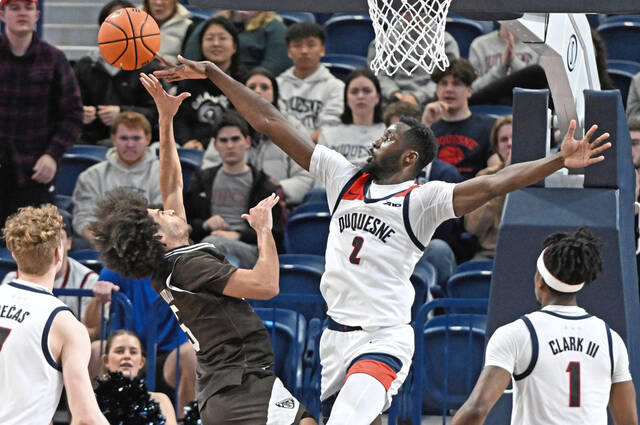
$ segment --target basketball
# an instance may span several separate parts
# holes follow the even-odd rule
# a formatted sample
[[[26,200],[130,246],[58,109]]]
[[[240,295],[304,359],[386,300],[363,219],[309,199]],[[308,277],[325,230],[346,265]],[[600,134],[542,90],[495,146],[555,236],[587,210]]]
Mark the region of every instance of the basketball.
[[[159,27],[153,18],[142,10],[134,8],[124,8],[115,11],[107,17],[99,29],[98,38],[98,44],[102,55],[108,63],[124,70],[136,70],[151,62],[160,47],[161,39]]]

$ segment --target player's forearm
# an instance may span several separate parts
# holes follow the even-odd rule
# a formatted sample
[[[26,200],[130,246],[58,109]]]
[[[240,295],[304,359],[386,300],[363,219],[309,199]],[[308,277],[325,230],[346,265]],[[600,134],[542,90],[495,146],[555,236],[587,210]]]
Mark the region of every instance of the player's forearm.
[[[164,207],[168,207],[165,203],[169,195],[178,191],[182,192],[183,184],[181,166],[176,147],[173,131],[173,116],[160,115],[159,119],[160,153],[159,181]]]
[[[266,285],[271,298],[275,296],[279,293],[279,265],[278,254],[276,246],[271,230],[267,229],[263,229],[256,232],[257,236],[257,243],[259,255],[255,265],[252,270],[260,279],[263,285]]]
[[[456,413],[452,421],[451,425],[482,425],[486,418],[487,414],[484,410],[475,408],[472,406],[470,406],[465,403]]]
[[[550,157],[544,158],[538,160],[515,164],[506,167],[492,176],[488,176],[492,182],[490,190],[492,198],[498,196],[523,188],[539,181],[559,170],[564,166],[564,160],[561,154],[558,153]]]
[[[255,93],[223,72],[216,65],[208,64],[206,71],[207,76],[231,101],[237,110],[249,123],[255,130],[267,136],[305,169],[309,170],[309,164],[314,145],[303,136],[298,134],[285,118],[274,106],[259,95]]]

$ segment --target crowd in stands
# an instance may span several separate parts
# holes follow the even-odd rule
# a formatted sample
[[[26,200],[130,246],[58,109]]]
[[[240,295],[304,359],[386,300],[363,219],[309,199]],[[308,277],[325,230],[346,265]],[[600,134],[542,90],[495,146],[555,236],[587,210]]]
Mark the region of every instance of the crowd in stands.
[[[538,88],[547,86],[538,55],[502,26],[475,39],[469,47],[469,58],[460,57],[459,45],[451,34],[445,33],[445,46],[451,65],[430,75],[421,70],[376,76],[368,68],[354,70],[342,81],[321,60],[326,52],[325,30],[319,23],[301,22],[286,26],[279,14],[268,11],[219,11],[206,20],[197,21],[187,7],[176,0],[145,0],[142,7],[156,19],[163,39],[159,54],[173,64],[178,54],[197,60],[209,60],[273,105],[308,139],[336,150],[357,166],[366,163],[372,141],[385,136],[385,128],[404,116],[416,118],[434,130],[439,148],[437,158],[419,175],[417,183],[439,180],[456,183],[478,175],[493,174],[511,163],[512,117],[472,113],[472,104],[509,104],[512,87]],[[0,40],[0,223],[22,206],[55,202],[55,184],[65,152],[74,145],[99,145],[108,148],[105,159],[83,171],[77,178],[63,234],[65,250],[93,247],[90,226],[96,204],[111,190],[123,186],[144,195],[153,204],[161,204],[158,176],[159,161],[154,143],[158,141],[157,114],[153,101],[139,81],[139,72],[149,73],[162,66],[157,60],[138,71],[124,71],[109,64],[96,52],[69,64],[63,53],[32,32],[38,18],[35,12],[27,23],[11,17],[17,7],[33,11],[37,3],[3,0],[0,15],[6,29]],[[256,234],[240,216],[272,192],[279,193],[281,201],[274,209],[273,233],[280,253],[284,253],[285,222],[318,183],[267,137],[251,128],[220,90],[208,78],[166,84],[171,93],[189,92],[191,96],[182,104],[174,122],[176,142],[184,148],[202,151],[202,165],[185,188],[185,205],[193,242],[211,242],[243,268],[251,268],[257,259]],[[67,300],[97,339],[100,306],[109,300],[108,292],[116,289],[129,297],[136,311],[136,335],[122,334],[111,339],[111,345],[129,344],[136,353],[133,369],[142,368],[141,345],[145,346],[146,315],[156,295],[148,279],[125,279],[104,268],[99,275],[67,256],[54,286],[95,289],[95,300],[78,305],[77,299]],[[443,286],[458,264],[472,258],[494,258],[504,197],[495,199],[469,215],[442,223],[422,258],[438,271],[438,282]],[[158,376],[164,377],[160,389],[175,387],[177,350],[181,355],[178,405],[181,409],[194,398],[195,355],[185,335],[178,341],[172,336],[178,325],[167,307],[159,344]],[[631,127],[634,165],[640,169],[640,72],[631,81],[626,112]],[[135,6],[127,0],[108,1],[97,19],[100,24],[116,9]],[[110,345],[101,359],[95,345],[92,369],[96,376],[102,366],[112,368]],[[605,66],[600,78],[605,89],[611,87]],[[376,50],[373,41],[369,47],[367,59],[370,63]],[[4,282],[16,277],[9,273]]]

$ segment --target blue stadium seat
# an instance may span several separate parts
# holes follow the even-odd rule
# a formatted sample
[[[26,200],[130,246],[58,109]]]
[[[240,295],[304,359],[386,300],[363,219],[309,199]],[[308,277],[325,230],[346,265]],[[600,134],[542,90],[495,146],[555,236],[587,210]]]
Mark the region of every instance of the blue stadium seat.
[[[456,269],[456,273],[464,272],[469,271],[476,271],[485,270],[490,271],[493,269],[493,265],[494,261],[490,259],[484,260],[472,260],[464,262],[458,265]]]
[[[449,298],[489,298],[489,294],[492,275],[492,271],[483,270],[478,271],[470,271],[457,273],[450,277],[447,283],[447,293]]]
[[[326,189],[318,187],[312,189],[307,193],[303,199],[303,203],[318,203],[327,202],[327,198]]]
[[[374,32],[371,19],[368,14],[336,14],[325,23],[326,39],[326,53],[338,53],[355,55],[363,57],[367,56],[369,43],[374,39]]]
[[[53,295],[57,297],[77,297],[79,306],[83,305],[82,304],[82,298],[87,297],[93,297],[94,295],[92,290],[88,289],[53,288]],[[79,308],[78,315],[78,320],[82,320],[82,312]],[[104,314],[101,318],[101,327],[105,325]],[[68,302],[63,300],[66,304]]]
[[[90,249],[79,249],[81,250],[71,251],[68,254],[69,257],[76,260],[82,264],[98,273],[102,270],[103,266],[99,259],[100,253],[97,251]]]
[[[180,147],[176,150],[178,151],[178,155],[181,160],[185,159],[190,160],[197,163],[201,166],[203,159],[204,151],[199,150],[197,149],[193,149]]]
[[[324,271],[324,257],[316,255],[302,254],[284,254],[279,256],[280,268],[279,295],[269,300],[251,300],[252,306],[259,308],[275,307],[293,310],[302,314],[308,320],[314,318],[324,318],[326,314],[326,305],[319,289],[320,280]]]
[[[343,81],[345,80],[349,73],[357,69],[363,68],[367,68],[367,64],[366,57],[358,56],[350,54],[344,54],[335,53],[331,54],[326,54],[321,60],[321,61],[335,77]]]
[[[308,322],[306,347],[303,362],[304,367],[303,374],[303,388],[301,401],[309,411],[313,414],[315,418],[319,418],[321,413],[320,393],[321,369],[319,355],[319,344],[321,335],[327,324],[327,320],[323,321],[317,318],[315,318]]]
[[[603,24],[611,23],[624,22],[640,22],[640,14],[625,14],[621,15],[610,15],[605,18]],[[599,15],[595,14],[593,14],[597,16]]]
[[[71,146],[67,153],[91,156],[101,161],[106,160],[106,154],[109,148],[105,146],[95,145],[91,145],[77,144]]]
[[[485,33],[484,27],[478,22],[468,19],[460,17],[454,17],[448,16],[446,22],[445,31],[451,34],[457,42],[460,50],[461,57],[468,58],[470,44],[475,38]]]
[[[82,153],[65,153],[62,158],[60,171],[57,175],[55,183],[56,193],[64,195],[71,196],[77,179],[80,173],[81,173],[91,166],[102,161],[92,154]]]
[[[0,247],[0,281],[4,278],[7,273],[17,270],[17,264],[13,258],[11,253],[8,249],[4,247]]]
[[[288,253],[314,254],[324,256],[325,254],[329,229],[329,225],[331,217],[329,213],[325,212],[309,212],[293,215],[287,220],[285,232],[285,248]]]
[[[316,18],[314,14],[309,12],[278,12],[278,15],[282,17],[284,23],[288,26],[294,23],[305,22],[312,22],[312,23],[316,22]]]
[[[419,309],[428,299],[429,292],[442,295],[441,291],[437,282],[437,272],[433,265],[426,261],[420,260],[416,265],[410,279],[415,291],[415,296],[411,311],[411,317],[413,322]]]
[[[401,408],[399,414],[402,420],[412,420],[412,424],[420,424],[423,412],[432,413],[437,409],[445,416],[450,408],[459,408],[469,395],[483,366],[486,314],[460,313],[439,315],[427,321],[428,314],[437,309],[453,309],[460,311],[467,309],[473,311],[486,310],[488,301],[473,299],[439,299],[425,304],[419,311],[414,324],[414,331],[416,338],[416,349],[413,362],[413,371],[407,379],[399,395]],[[389,419],[389,423],[398,423],[397,411]]]
[[[597,30],[603,39],[606,45],[608,59],[616,59],[640,61],[640,22],[624,21],[626,22],[618,22],[606,23],[599,26]]]
[[[73,208],[73,206],[72,197],[67,195],[56,194],[55,200],[55,204],[58,208],[60,210],[64,210],[70,213],[72,212]]]
[[[307,325],[303,315],[291,310],[271,308],[256,308],[254,310],[262,320],[269,332],[275,357],[275,364],[274,373],[280,378],[287,389],[300,400],[302,395],[303,381],[303,359],[307,338]]]
[[[513,115],[513,109],[511,106],[503,105],[471,105],[470,108],[473,113],[483,114],[491,116],[495,118],[506,115]]]
[[[629,72],[624,70],[616,69],[609,67],[608,74],[615,86],[620,92],[622,100],[622,104],[626,106],[631,82],[635,74]]]
[[[182,170],[183,184],[183,192],[187,190],[189,186],[191,178],[200,168],[201,162],[185,156],[180,158],[180,162]]]
[[[608,68],[613,69],[625,71],[630,73],[634,75],[640,72],[640,61],[624,60],[616,59],[612,59],[607,61]]]
[[[328,204],[326,202],[322,203],[304,203],[300,205],[293,210],[291,215],[310,212],[330,212]]]

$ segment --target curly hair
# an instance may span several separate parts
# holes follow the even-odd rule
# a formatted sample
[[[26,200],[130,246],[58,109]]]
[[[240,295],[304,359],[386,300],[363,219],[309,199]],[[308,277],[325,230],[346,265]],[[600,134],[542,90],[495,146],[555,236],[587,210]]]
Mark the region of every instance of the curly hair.
[[[108,192],[104,200],[99,201],[94,214],[96,220],[89,224],[89,230],[94,234],[96,246],[101,253],[100,257],[104,265],[124,277],[143,278],[151,275],[163,258],[164,246],[160,241],[157,234],[159,226],[148,213],[148,202],[144,197],[130,190],[119,188]]]
[[[19,272],[40,276],[45,274],[53,263],[55,250],[60,244],[63,220],[56,206],[47,204],[38,208],[32,207],[21,208],[18,212],[9,217],[6,222],[3,233],[8,248],[15,257]]]
[[[591,283],[602,270],[602,261],[600,253],[602,243],[584,227],[580,227],[576,232],[570,233],[559,232],[551,235],[545,239],[543,245],[546,250],[543,257],[544,263],[548,270],[556,277],[562,281],[570,284]]]

